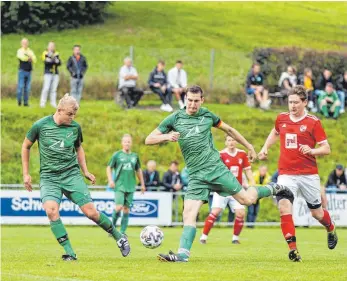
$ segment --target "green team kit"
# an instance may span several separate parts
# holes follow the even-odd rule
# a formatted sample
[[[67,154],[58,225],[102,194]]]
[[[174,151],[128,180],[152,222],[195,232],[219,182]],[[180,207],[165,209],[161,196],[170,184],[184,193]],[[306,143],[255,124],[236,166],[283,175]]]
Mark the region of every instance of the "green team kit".
[[[88,188],[80,172],[80,168],[76,156],[76,149],[80,146],[83,141],[82,131],[80,125],[74,121],[69,125],[57,125],[54,121],[53,116],[47,116],[34,123],[32,127],[28,132],[26,136],[31,142],[39,141],[40,165],[40,185],[41,199],[43,203],[49,200],[56,201],[59,205],[63,194],[73,202],[80,206],[82,206],[92,201]]]
[[[114,170],[115,192],[115,204],[125,206],[129,208],[132,203],[134,194],[136,187],[136,181],[135,172],[139,170],[141,167],[139,158],[137,154],[133,152],[127,153],[121,150],[114,153],[108,164]]]
[[[165,134],[171,131],[179,132],[180,136],[178,142],[184,158],[187,167],[189,172],[189,181],[185,199],[200,200],[207,202],[209,194],[211,190],[216,192],[223,196],[229,196],[238,193],[242,188],[237,180],[221,161],[219,152],[214,146],[211,128],[219,126],[221,122],[220,118],[205,108],[201,107],[197,113],[193,115],[187,114],[184,108],[170,115],[159,124],[158,129],[161,133]]]

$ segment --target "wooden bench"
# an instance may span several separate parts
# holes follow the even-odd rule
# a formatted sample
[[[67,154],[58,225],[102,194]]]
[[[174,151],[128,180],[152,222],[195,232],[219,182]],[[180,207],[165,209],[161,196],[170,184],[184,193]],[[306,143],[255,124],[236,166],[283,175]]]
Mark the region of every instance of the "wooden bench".
[[[269,97],[274,101],[276,101],[277,100],[281,106],[286,104],[287,95],[283,93],[279,92],[272,92],[274,93],[269,93]]]
[[[124,104],[125,100],[123,96],[122,98],[121,91],[117,90],[116,92],[115,90],[114,99],[115,103],[121,106],[122,107],[124,107]],[[144,93],[144,95],[152,94],[154,93],[150,90],[145,90]]]

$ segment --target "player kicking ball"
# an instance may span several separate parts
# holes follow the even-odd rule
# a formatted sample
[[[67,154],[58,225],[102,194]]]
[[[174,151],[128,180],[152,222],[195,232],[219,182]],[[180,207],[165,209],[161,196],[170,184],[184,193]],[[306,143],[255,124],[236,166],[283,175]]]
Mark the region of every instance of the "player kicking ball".
[[[267,159],[268,154],[268,150],[279,138],[280,142],[280,156],[278,166],[279,172],[278,183],[285,185],[292,191],[293,196],[289,198],[284,198],[278,193],[277,198],[281,219],[281,227],[283,235],[288,244],[290,250],[289,255],[289,259],[295,262],[301,262],[302,260],[297,249],[295,231],[292,215],[293,211],[293,202],[295,197],[300,196],[304,198],[313,217],[319,221],[327,230],[328,249],[334,249],[338,241],[335,226],[331,219],[328,211],[322,208],[321,203],[320,178],[319,178],[316,160],[316,156],[330,155],[330,148],[326,135],[319,119],[313,115],[307,114],[305,108],[307,105],[307,94],[304,86],[295,86],[288,94],[289,113],[282,113],[278,115],[274,127],[271,131],[259,155],[260,160]],[[318,148],[314,147],[318,144]]]
[[[189,172],[189,182],[184,201],[184,207],[183,218],[184,226],[177,255],[170,250],[169,255],[161,254],[158,255],[158,260],[170,262],[187,262],[190,256],[190,250],[196,234],[196,219],[202,204],[207,202],[210,191],[214,191],[223,196],[233,196],[241,205],[250,205],[256,202],[260,198],[281,194],[284,196],[292,196],[290,190],[283,186],[272,183],[268,185],[256,188],[252,186],[245,191],[237,180],[223,163],[220,158],[219,153],[214,146],[211,128],[215,127],[220,129],[232,137],[249,150],[249,158],[252,162],[256,157],[256,153],[253,147],[238,131],[221,121],[220,118],[205,108],[200,107],[204,100],[203,91],[199,86],[193,86],[186,89],[186,107],[170,115],[146,138],[145,143],[151,145],[169,142],[178,142]]]
[[[235,212],[235,216],[234,231],[232,241],[233,244],[240,244],[239,240],[239,236],[242,230],[244,224],[245,212],[245,207],[236,200],[231,196],[227,197],[220,196],[217,192],[214,192],[212,204],[211,208],[211,212],[205,221],[203,232],[200,238],[200,243],[206,244],[209,233],[218,217],[226,207],[228,205],[233,212]],[[255,184],[251,168],[246,152],[242,150],[236,149],[237,142],[230,136],[226,134],[226,138],[225,142],[226,148],[220,152],[221,159],[225,165],[238,181],[242,186],[242,174],[244,170],[248,181],[250,186],[254,186]]]
[[[77,260],[76,254],[72,247],[66,230],[60,217],[59,208],[63,194],[73,202],[78,205],[84,214],[112,236],[116,241],[121,252],[124,257],[128,256],[130,252],[130,246],[126,236],[124,236],[116,230],[112,223],[106,215],[97,211],[92,201],[88,188],[81,174],[80,169],[85,177],[94,184],[96,180],[94,175],[89,172],[87,166],[84,151],[82,145],[83,140],[81,126],[73,120],[75,117],[79,107],[77,101],[72,97],[66,94],[60,101],[54,115],[47,116],[35,122],[27,134],[22,146],[22,161],[24,186],[30,193],[32,190],[31,178],[29,174],[29,168],[30,150],[35,141],[38,141],[40,158],[40,190],[42,203],[50,222],[50,226],[53,233],[58,242],[64,249],[66,253],[61,257],[65,261],[70,261]]]
[[[120,233],[125,234],[128,225],[130,209],[133,201],[134,193],[136,189],[136,181],[135,174],[136,174],[141,184],[141,191],[143,194],[145,190],[145,186],[139,158],[137,154],[131,151],[132,141],[131,135],[125,134],[122,138],[121,144],[123,149],[114,153],[107,166],[106,171],[109,187],[114,188],[115,192],[115,209],[112,216],[112,223],[114,227],[116,227],[117,221],[123,211],[121,222],[121,226]],[[112,169],[114,169],[115,173],[114,179],[112,176]]]

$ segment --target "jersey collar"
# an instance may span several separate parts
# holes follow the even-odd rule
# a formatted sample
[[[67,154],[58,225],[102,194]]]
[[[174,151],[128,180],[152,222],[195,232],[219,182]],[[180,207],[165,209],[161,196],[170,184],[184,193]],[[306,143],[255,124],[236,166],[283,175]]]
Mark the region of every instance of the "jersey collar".
[[[306,118],[307,114],[308,114],[306,110],[305,111],[304,115],[300,118],[299,119],[295,119],[290,113],[289,116],[289,117],[292,122],[297,123],[301,121],[305,118]]]

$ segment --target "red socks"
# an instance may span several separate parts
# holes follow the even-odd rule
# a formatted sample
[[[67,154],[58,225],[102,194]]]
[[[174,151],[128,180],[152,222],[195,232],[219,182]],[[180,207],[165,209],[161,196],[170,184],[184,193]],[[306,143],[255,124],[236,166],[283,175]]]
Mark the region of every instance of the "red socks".
[[[210,215],[206,218],[203,230],[203,234],[208,235],[215,222],[217,218],[212,214],[208,214]]]
[[[241,218],[236,217],[234,227],[234,235],[239,236],[239,235],[241,232],[244,224],[244,220]]]
[[[287,214],[289,215],[285,215],[281,216],[281,227],[283,235],[287,242],[290,249],[290,250],[295,249],[298,247],[296,245],[295,228],[292,216],[291,214]]]
[[[326,231],[330,232],[334,230],[334,226],[331,220],[329,212],[327,210],[323,209],[324,213],[324,215],[322,219],[322,220],[318,221],[328,230]]]

